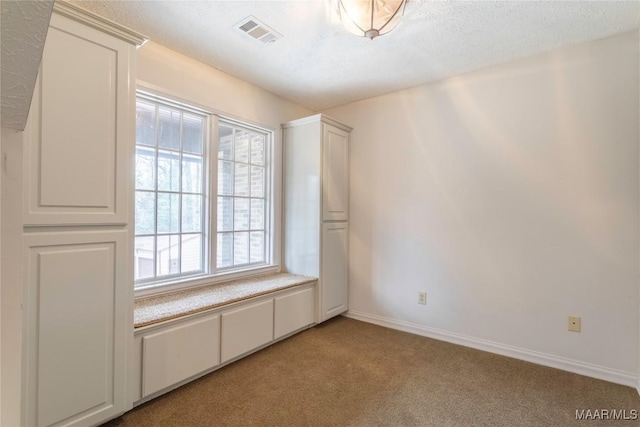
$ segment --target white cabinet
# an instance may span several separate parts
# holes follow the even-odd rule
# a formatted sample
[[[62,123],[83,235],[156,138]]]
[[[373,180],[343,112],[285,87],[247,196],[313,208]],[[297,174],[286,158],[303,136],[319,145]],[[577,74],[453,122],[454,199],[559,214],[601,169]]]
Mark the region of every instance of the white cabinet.
[[[79,426],[99,424],[128,410],[132,403],[128,395],[128,362],[133,340],[133,278],[131,262],[132,177],[135,119],[135,44],[143,42],[143,37],[68,3],[56,1],[47,37],[37,84],[24,136],[23,260],[25,288],[25,373],[22,424],[32,426]]]
[[[220,363],[220,316],[214,315],[205,318],[183,323],[155,333],[147,335],[142,338],[142,395],[147,396],[172,385],[216,366]]]
[[[70,18],[80,18],[77,9],[65,3],[56,2],[47,37],[26,131],[24,179],[25,195],[23,205],[24,225],[126,224],[128,220],[130,178],[132,173],[133,134],[135,126],[135,48],[130,39],[123,40]]]
[[[128,371],[130,396],[136,405],[143,403],[173,389],[198,376],[206,374],[253,352],[267,345],[308,327],[314,323],[315,282],[280,291],[272,295],[262,295],[211,310],[205,313],[192,314],[180,319],[174,319],[162,324],[151,325],[136,329],[132,365]]]
[[[120,414],[126,406],[126,361],[127,343],[132,337],[129,320],[131,316],[128,290],[121,285],[128,282],[128,267],[127,233],[123,231],[90,232],[32,233],[24,236],[24,275],[27,292],[25,303],[27,337],[26,385],[27,395],[24,425],[45,426],[61,423],[65,425],[90,425]]]
[[[322,192],[323,196],[322,205],[322,217],[323,221],[348,221],[348,162],[349,144],[348,146],[349,135],[347,131],[331,125],[323,124],[323,145],[322,150],[323,154],[322,169]]]
[[[323,223],[322,242],[322,266],[321,275],[325,287],[322,296],[322,300],[320,304],[323,312],[328,319],[347,310],[348,292],[347,280],[348,270],[348,224],[344,222]]]
[[[284,261],[287,272],[319,277],[316,299],[316,322],[321,322],[348,310],[348,238],[349,136],[351,128],[323,115],[317,115],[282,124],[284,143],[284,180],[285,194]]]
[[[314,288],[309,288],[294,293],[278,297],[274,299],[275,306],[274,319],[274,339],[280,338],[291,333],[307,326],[314,322]]]
[[[229,311],[222,314],[221,348],[221,361],[225,362],[250,351],[267,343],[273,340],[273,316],[274,310],[273,299],[253,304]]]

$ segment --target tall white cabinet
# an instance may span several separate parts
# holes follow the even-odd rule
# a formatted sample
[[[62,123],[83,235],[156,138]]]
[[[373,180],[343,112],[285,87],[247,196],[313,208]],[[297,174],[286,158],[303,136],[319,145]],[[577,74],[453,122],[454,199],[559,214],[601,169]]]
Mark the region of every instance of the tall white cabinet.
[[[127,396],[127,363],[133,342],[133,278],[131,266],[132,193],[135,117],[135,48],[145,40],[142,36],[65,2],[56,2],[45,45],[41,66],[25,134],[24,159],[23,240],[22,262],[25,291],[24,370],[22,424],[32,426],[69,426],[96,425],[130,409],[131,401]]]
[[[285,168],[284,184],[285,190],[284,265],[288,272],[318,277],[315,317],[317,324],[348,310],[348,221],[349,135],[352,128],[320,114],[283,124]]]

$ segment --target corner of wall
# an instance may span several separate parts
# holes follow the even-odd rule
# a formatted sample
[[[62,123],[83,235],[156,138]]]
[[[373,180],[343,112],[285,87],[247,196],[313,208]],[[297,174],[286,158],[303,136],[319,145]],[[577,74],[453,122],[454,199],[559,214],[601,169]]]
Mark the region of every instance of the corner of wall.
[[[2,295],[0,313],[1,319],[0,342],[0,358],[2,374],[0,385],[1,404],[2,408],[0,425],[21,425],[22,399],[22,302],[23,296],[21,259],[22,221],[22,156],[24,132],[2,127],[0,142],[0,171],[1,175],[0,204],[0,245],[2,268],[0,272],[1,291]]]
[[[3,181],[2,177],[4,173],[4,163],[2,160],[3,157],[2,152],[2,137],[0,133],[0,225],[2,222],[2,185]],[[2,334],[0,330],[0,382],[3,377],[2,374]],[[2,318],[2,276],[0,273],[0,319]],[[0,413],[2,415],[2,388],[0,384]],[[2,271],[2,247],[0,242],[0,272]],[[1,232],[0,234],[0,241],[1,243]],[[2,421],[0,415],[0,423]]]

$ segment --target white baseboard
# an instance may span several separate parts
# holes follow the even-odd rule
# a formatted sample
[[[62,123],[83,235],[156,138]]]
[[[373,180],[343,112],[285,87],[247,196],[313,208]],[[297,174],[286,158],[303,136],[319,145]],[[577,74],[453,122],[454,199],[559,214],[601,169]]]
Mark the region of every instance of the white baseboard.
[[[354,319],[422,336],[473,348],[562,370],[636,388],[640,395],[640,378],[635,374],[556,356],[507,345],[432,328],[417,324],[356,311],[350,310],[344,316]]]

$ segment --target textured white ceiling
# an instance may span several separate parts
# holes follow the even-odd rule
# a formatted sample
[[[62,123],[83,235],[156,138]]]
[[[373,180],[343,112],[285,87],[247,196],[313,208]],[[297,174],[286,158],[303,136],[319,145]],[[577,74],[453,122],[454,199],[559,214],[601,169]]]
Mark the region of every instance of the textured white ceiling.
[[[76,4],[146,34],[154,41],[314,110],[319,110],[433,81],[559,47],[604,37],[639,28],[640,1],[410,1],[400,25],[392,32],[371,41],[346,32],[335,17],[329,0],[249,1],[85,1],[73,0]],[[250,14],[282,34],[284,38],[265,46],[232,28]]]
[[[0,60],[1,68],[1,82],[0,87],[1,97],[1,126],[13,129],[22,130],[25,126],[33,93],[54,1],[50,0],[31,1],[27,0],[0,0],[1,28],[0,34],[1,56]]]

